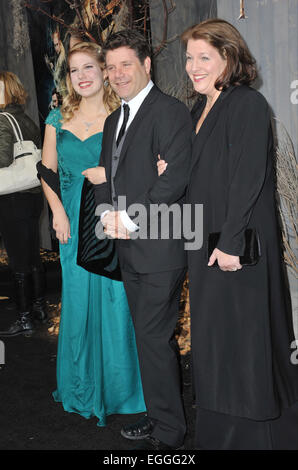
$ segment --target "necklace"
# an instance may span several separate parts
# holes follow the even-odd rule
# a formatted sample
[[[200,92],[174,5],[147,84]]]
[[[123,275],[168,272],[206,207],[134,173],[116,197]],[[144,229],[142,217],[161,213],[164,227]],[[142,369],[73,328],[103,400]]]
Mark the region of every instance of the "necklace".
[[[95,123],[99,118],[99,116],[95,119],[92,121],[87,121],[84,119],[84,115],[81,110],[79,112],[82,116],[81,121],[82,119],[82,122],[85,126],[85,132],[88,132],[91,126],[95,124]]]
[[[85,131],[86,132],[88,132],[90,127],[97,121],[95,120],[91,122],[89,122],[82,120],[83,124],[86,126]]]

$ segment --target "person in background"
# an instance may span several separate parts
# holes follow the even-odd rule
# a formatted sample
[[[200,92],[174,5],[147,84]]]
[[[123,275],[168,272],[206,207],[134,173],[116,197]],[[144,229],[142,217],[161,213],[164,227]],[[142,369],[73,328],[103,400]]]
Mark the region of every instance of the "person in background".
[[[249,449],[262,450],[285,449],[298,449],[298,366],[293,349],[295,345],[290,303],[284,277],[280,236],[276,211],[274,159],[270,108],[264,97],[250,86],[257,75],[255,62],[246,44],[235,27],[223,20],[211,19],[191,27],[181,36],[186,46],[186,70],[199,97],[192,113],[194,126],[192,160],[187,200],[191,205],[204,204],[203,248],[188,252],[193,370],[197,405],[197,418],[195,444],[198,449],[238,450]],[[250,259],[242,261],[251,231],[257,231],[261,254],[259,260],[250,266]],[[215,232],[220,234],[214,249],[208,250],[208,241]]]
[[[52,99],[50,104],[50,108],[52,109],[57,108],[62,105],[62,97],[55,87],[52,92]]]
[[[109,87],[104,87],[103,73],[104,65],[100,46],[94,43],[81,43],[75,45],[68,53],[67,94],[63,100],[63,107],[52,110],[46,120],[46,126],[42,162],[45,167],[55,173],[59,170],[61,200],[42,175],[42,185],[53,214],[53,227],[60,242],[60,258],[62,270],[62,285],[61,316],[59,332],[57,363],[57,389],[53,394],[56,401],[62,403],[65,411],[78,413],[87,419],[95,415],[98,419],[98,426],[105,426],[107,415],[137,413],[145,411],[134,332],[123,283],[88,271],[77,265],[81,195],[85,176],[91,181],[97,172],[103,134],[103,128],[106,118],[111,111],[119,106],[119,100]]]
[[[58,26],[52,33],[51,37],[54,50],[54,55],[50,57],[47,55],[45,55],[45,61],[53,77],[54,82],[55,86],[59,92],[63,95],[66,91],[66,85],[65,81],[66,73],[66,53],[64,45],[61,39],[61,34]]]
[[[6,331],[0,331],[0,336],[14,336],[22,334],[30,335],[35,329],[34,322],[35,318],[43,322],[47,320],[45,297],[45,274],[40,256],[39,233],[39,220],[43,207],[43,198],[41,188],[37,188],[0,196],[0,230],[9,261],[9,265],[13,275],[15,291],[14,296],[18,311],[18,320]],[[23,108],[27,99],[27,94],[18,77],[13,72],[1,71],[0,75],[0,169],[11,165],[13,161],[13,151],[15,136],[11,125],[6,117],[1,115],[4,112],[10,113],[17,121],[22,132],[24,140],[32,140],[39,149],[41,145],[39,128],[25,113]]]

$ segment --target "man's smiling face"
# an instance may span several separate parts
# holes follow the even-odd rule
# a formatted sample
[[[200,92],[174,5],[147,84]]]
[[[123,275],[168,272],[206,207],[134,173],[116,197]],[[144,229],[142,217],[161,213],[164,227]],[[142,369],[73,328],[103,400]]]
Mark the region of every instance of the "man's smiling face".
[[[150,79],[150,73],[151,61],[149,57],[146,57],[143,64],[140,61],[134,50],[126,46],[123,46],[116,49],[107,51],[106,56],[106,69],[110,83],[110,84],[119,97],[128,102],[136,96],[148,83]]]

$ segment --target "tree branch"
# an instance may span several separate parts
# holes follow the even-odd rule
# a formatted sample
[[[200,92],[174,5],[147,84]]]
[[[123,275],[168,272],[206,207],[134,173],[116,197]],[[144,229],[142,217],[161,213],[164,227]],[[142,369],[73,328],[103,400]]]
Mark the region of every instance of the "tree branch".
[[[165,46],[167,42],[168,26],[168,15],[174,11],[176,7],[173,1],[174,0],[170,0],[171,6],[169,10],[167,5],[166,0],[162,0],[164,13],[164,17],[163,34],[163,38],[159,46],[153,51],[153,55],[154,57],[160,53],[161,51]]]
[[[42,8],[32,5],[28,2],[24,3],[25,8],[31,9],[45,15],[46,16],[51,19],[55,22],[60,24],[71,32],[76,33],[78,32],[78,28],[72,26],[72,25],[67,24],[62,18],[55,16],[57,15],[52,15]],[[82,30],[80,28],[79,32],[81,32],[89,38],[92,42],[96,42],[95,38],[89,33],[84,23],[78,8],[77,5],[69,0],[64,0],[69,4],[70,8],[75,9],[77,15],[80,21]],[[43,0],[43,3],[49,3],[53,0]]]

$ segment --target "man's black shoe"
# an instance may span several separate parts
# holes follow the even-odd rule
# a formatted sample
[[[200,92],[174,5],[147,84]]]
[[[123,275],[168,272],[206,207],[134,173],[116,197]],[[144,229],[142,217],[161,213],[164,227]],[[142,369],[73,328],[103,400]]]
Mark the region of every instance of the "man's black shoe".
[[[125,426],[121,429],[121,435],[127,439],[136,440],[144,439],[150,435],[152,431],[154,426],[154,422],[148,416],[144,416],[141,420],[134,424]]]
[[[153,450],[157,451],[162,450],[180,450],[184,449],[184,446],[179,447],[171,446],[151,436],[148,436],[148,437],[144,439],[135,446],[133,450]]]

